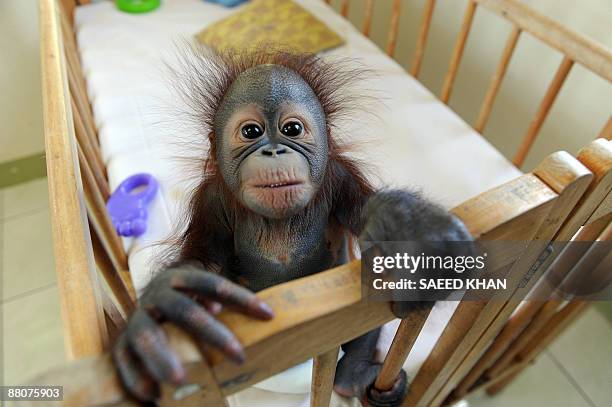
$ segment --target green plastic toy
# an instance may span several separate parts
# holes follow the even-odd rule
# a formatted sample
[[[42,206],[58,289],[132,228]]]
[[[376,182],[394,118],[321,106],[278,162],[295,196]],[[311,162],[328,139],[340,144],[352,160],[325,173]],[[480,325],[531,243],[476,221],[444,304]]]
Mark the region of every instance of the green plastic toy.
[[[115,0],[117,6],[119,10],[130,13],[143,13],[152,11],[156,9],[160,6],[161,0]]]

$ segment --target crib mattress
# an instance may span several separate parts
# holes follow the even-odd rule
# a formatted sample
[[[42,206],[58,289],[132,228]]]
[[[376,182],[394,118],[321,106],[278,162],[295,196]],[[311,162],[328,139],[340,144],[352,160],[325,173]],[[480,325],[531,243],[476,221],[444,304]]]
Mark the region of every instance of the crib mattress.
[[[179,102],[168,87],[166,63],[171,65],[176,56],[177,43],[190,38],[204,27],[237,11],[241,7],[230,9],[200,0],[166,0],[160,9],[150,14],[132,15],[117,11],[112,2],[103,2],[77,7],[75,19],[78,43],[104,161],[107,165],[110,185],[113,190],[124,178],[139,172],[149,172],[159,180],[160,190],[149,208],[149,230],[138,239],[123,239],[135,288],[140,292],[152,276],[152,260],[161,247],[154,244],[164,239],[176,223],[193,180],[185,179],[183,164],[178,158],[183,150],[181,141],[203,139],[202,135],[192,134],[173,113]],[[381,186],[409,187],[450,208],[486,190],[517,177],[522,174],[492,146],[422,85],[322,1],[295,0],[344,38],[346,45],[327,52],[330,56],[344,56],[354,58],[374,73],[359,84],[381,100],[367,107],[368,112],[342,123],[342,136],[360,145],[353,154],[370,165],[370,171],[378,176],[372,181]],[[308,406],[309,365],[302,365],[230,398],[231,406]],[[432,348],[455,308],[456,303],[439,303],[431,314],[406,363],[408,373],[414,375]],[[387,350],[397,322],[385,327],[381,347]],[[331,405],[349,405],[357,401],[348,402],[335,395]]]

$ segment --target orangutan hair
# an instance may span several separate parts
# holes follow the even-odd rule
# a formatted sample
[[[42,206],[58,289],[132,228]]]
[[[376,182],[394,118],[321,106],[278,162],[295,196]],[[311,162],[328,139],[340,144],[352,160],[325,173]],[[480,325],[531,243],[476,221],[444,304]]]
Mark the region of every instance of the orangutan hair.
[[[217,110],[230,87],[241,73],[259,65],[272,64],[285,67],[299,74],[314,92],[325,114],[328,149],[328,163],[323,182],[317,194],[301,216],[301,221],[307,221],[313,209],[327,208],[333,212],[335,207],[357,204],[374,191],[363,171],[363,164],[345,154],[354,148],[350,140],[342,140],[336,136],[337,124],[340,120],[361,111],[369,96],[358,91],[355,85],[370,73],[355,61],[347,58],[335,58],[327,60],[312,54],[297,54],[285,51],[270,51],[265,46],[247,52],[219,51],[196,44],[191,44],[178,52],[178,65],[168,65],[172,76],[171,85],[182,100],[186,108],[181,115],[198,133],[208,138],[209,150],[205,157],[199,157],[199,183],[190,193],[188,207],[173,236],[165,243],[170,245],[161,257],[161,266],[195,259],[206,266],[215,264],[210,248],[202,247],[201,242],[210,241],[211,235],[219,231],[220,225],[212,225],[204,221],[206,215],[215,214],[216,208],[211,208],[211,194],[219,195],[216,201],[232,212],[246,211],[236,201],[224,183],[216,162],[214,124]],[[359,211],[348,211],[348,224],[355,225],[359,222]],[[228,214],[216,214],[222,218]]]

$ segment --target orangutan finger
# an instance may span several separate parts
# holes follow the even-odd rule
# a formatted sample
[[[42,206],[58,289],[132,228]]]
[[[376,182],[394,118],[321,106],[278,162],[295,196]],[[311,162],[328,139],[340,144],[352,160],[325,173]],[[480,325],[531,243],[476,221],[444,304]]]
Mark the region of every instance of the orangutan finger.
[[[196,268],[185,268],[174,276],[172,282],[173,287],[180,290],[187,290],[198,294],[208,299],[214,300],[231,307],[243,313],[261,319],[268,320],[274,317],[272,309],[252,292],[247,289],[232,282],[226,278],[216,274],[200,270]]]
[[[159,397],[159,388],[156,382],[144,372],[141,365],[129,348],[127,339],[124,333],[118,339],[113,348],[112,352],[112,356],[123,384],[127,391],[138,400],[144,402],[152,401]]]
[[[207,311],[214,315],[216,315],[220,313],[223,308],[222,304],[219,303],[219,302],[207,299],[198,299],[198,303],[199,301],[204,307]]]
[[[157,323],[143,310],[139,309],[133,315],[128,325],[126,333],[128,344],[131,350],[138,356],[149,372],[156,380],[174,384],[181,384],[185,379],[185,371],[178,358],[168,345],[166,337],[163,331]]]
[[[176,291],[172,291],[167,294],[164,301],[158,304],[158,309],[165,318],[189,333],[197,340],[217,348],[231,358],[240,363],[244,361],[244,353],[241,344],[230,330],[218,321],[200,305],[186,296]]]

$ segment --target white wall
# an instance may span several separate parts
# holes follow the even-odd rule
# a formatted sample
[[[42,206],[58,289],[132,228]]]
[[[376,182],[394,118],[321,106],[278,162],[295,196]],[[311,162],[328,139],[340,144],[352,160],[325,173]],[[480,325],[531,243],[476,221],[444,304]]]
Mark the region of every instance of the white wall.
[[[40,68],[38,19],[37,0],[0,0],[0,163],[43,151],[44,147],[42,128],[42,110]]]

